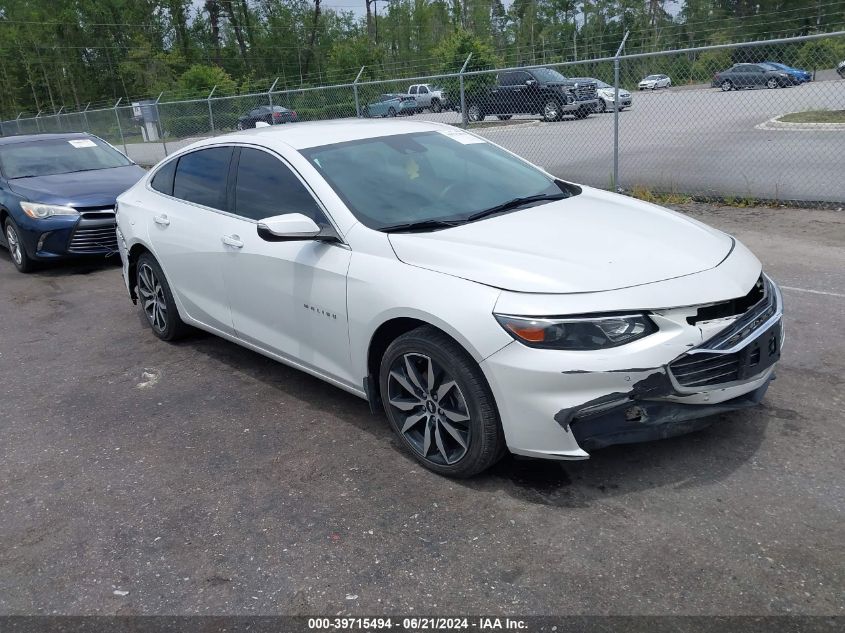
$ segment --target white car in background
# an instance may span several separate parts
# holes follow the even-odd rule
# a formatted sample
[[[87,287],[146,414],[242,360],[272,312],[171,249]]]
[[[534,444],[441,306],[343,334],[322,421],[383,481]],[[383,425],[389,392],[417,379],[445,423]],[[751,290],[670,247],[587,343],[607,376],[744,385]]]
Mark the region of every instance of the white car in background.
[[[604,112],[616,109],[615,97],[616,98],[615,87],[598,79],[585,77],[579,77],[570,79],[577,82],[592,82],[596,84],[598,101],[596,112]],[[631,93],[621,88],[619,90],[619,112],[632,106],[632,98]]]
[[[199,141],[166,158],[117,200],[117,232],[126,286],[157,337],[173,341],[192,325],[309,373],[369,401],[374,411],[382,408],[401,443],[423,466],[447,476],[466,477],[488,468],[506,452],[551,459],[583,459],[596,447],[674,436],[707,426],[716,414],[760,403],[780,354],[782,303],[777,286],[762,272],[760,262],[735,238],[674,212],[635,199],[563,181],[482,138],[448,125],[406,121],[338,121],[262,128]]]
[[[671,80],[666,74],[656,74],[654,75],[650,75],[644,78],[638,85],[638,90],[644,90],[648,89],[655,90],[659,88],[669,88],[672,84]]]

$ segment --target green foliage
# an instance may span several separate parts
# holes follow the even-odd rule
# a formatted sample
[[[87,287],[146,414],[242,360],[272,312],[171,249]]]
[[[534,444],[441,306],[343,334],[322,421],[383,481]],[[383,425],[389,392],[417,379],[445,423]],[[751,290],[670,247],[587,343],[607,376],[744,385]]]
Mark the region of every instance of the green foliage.
[[[180,76],[178,82],[179,89],[193,96],[200,97],[207,96],[216,85],[215,94],[226,95],[235,94],[237,87],[236,83],[225,70],[217,66],[194,64]]]
[[[802,45],[798,51],[797,62],[800,67],[810,70],[821,68],[835,67],[837,63],[845,58],[845,42],[825,39],[819,40],[811,40]]]
[[[731,67],[733,63],[732,58],[731,51],[726,49],[720,49],[713,51],[706,51],[700,55],[692,65],[691,74],[691,80],[695,82],[702,82],[709,81],[714,74]]]

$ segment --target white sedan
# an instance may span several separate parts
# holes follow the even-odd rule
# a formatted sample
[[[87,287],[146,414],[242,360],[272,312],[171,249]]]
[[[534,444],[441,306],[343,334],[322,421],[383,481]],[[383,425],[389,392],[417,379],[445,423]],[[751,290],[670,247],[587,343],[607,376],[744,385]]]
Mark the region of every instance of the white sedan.
[[[172,154],[118,199],[118,239],[126,285],[156,336],[171,341],[195,326],[309,373],[369,401],[374,411],[382,408],[403,446],[424,466],[444,475],[466,477],[488,468],[506,452],[551,459],[584,459],[593,448],[666,437],[707,426],[716,414],[760,403],[780,354],[782,304],[777,286],[761,271],[761,264],[737,239],[674,212],[627,197],[563,181],[482,138],[448,125],[422,122],[340,121],[258,129],[201,141]]]
[[[661,74],[657,74],[653,75],[650,75],[644,78],[638,85],[638,90],[643,90],[648,89],[655,90],[659,88],[669,88],[672,84],[671,80],[667,75]]]

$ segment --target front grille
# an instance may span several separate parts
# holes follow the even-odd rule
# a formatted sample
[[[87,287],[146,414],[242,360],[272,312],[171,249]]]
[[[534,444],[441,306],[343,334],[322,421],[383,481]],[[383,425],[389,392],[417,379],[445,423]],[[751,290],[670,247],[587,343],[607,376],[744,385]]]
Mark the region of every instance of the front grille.
[[[108,206],[88,207],[76,207],[76,209],[84,219],[107,219],[114,218],[115,214],[115,205],[106,205]]]
[[[748,308],[746,312],[734,322],[731,326],[720,332],[703,346],[708,349],[719,350],[726,350],[736,346],[759,328],[778,312],[778,303],[777,294],[771,281],[765,277],[761,277],[762,292],[758,293],[754,288],[748,296],[753,296],[760,299]]]
[[[116,226],[114,221],[107,223],[98,223],[98,225],[90,228],[83,226],[77,228],[73,234],[69,244],[68,251],[75,253],[92,253],[113,252],[117,251],[117,247]]]
[[[685,356],[671,363],[670,368],[674,377],[682,387],[697,387],[708,386],[738,380],[740,364],[739,351],[731,354],[708,354],[704,353]]]
[[[597,99],[597,93],[596,84],[592,83],[580,84],[580,82],[575,90],[576,99],[580,101],[585,100]]]

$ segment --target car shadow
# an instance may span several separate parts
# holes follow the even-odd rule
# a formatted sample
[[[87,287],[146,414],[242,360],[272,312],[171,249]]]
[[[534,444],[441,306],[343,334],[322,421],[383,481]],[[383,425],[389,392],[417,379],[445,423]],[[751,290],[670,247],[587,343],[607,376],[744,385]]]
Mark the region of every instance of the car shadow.
[[[120,257],[116,255],[108,257],[95,256],[53,261],[40,261],[34,270],[28,274],[34,277],[57,277],[81,275],[86,275],[108,269],[117,268],[121,265]],[[14,266],[9,251],[4,247],[0,247],[0,260],[3,265]]]
[[[766,407],[716,415],[710,427],[684,436],[645,443],[613,446],[593,452],[589,460],[559,461],[528,459],[508,455],[485,475],[463,482],[466,486],[482,491],[502,491],[519,500],[541,505],[578,508],[588,506],[595,502],[651,489],[670,488],[681,490],[709,485],[724,479],[751,460],[758,450],[765,436],[768,419]]]
[[[765,436],[770,410],[764,405],[759,408],[715,416],[712,426],[689,435],[646,443],[608,447],[594,452],[588,460],[556,461],[524,458],[508,455],[488,471],[468,480],[454,480],[455,484],[477,491],[495,493],[501,491],[520,501],[540,505],[576,508],[589,506],[593,503],[645,490],[661,488],[685,489],[706,486],[724,479],[750,461],[757,452]],[[286,396],[310,403],[337,418],[393,446],[395,450],[402,450],[383,414],[373,415],[365,401],[319,379],[212,335],[198,332],[181,343],[238,372],[242,372]],[[408,465],[414,464],[408,455]]]

